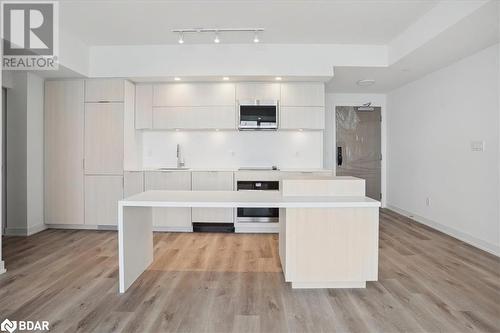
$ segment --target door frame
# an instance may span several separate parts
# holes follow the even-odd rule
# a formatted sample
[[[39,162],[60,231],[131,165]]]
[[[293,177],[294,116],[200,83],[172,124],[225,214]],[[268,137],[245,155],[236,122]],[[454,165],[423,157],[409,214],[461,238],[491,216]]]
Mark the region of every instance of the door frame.
[[[335,98],[332,104],[334,108],[329,112],[333,112],[332,117],[333,124],[332,131],[332,139],[333,143],[332,148],[333,163],[332,168],[335,175],[336,175],[336,112],[336,106],[359,106],[368,102],[372,102],[372,107],[381,107],[381,152],[382,156],[381,167],[381,192],[382,194],[381,205],[384,209],[386,207],[387,197],[386,169],[387,163],[387,134],[386,136],[387,122],[386,107],[385,96],[382,101],[379,101],[380,97],[377,98],[370,96],[360,94],[357,98],[350,98],[344,102]]]

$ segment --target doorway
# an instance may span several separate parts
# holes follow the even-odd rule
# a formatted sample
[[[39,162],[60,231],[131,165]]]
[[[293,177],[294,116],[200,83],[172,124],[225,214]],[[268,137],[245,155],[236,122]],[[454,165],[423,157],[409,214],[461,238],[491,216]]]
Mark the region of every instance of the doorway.
[[[352,176],[364,179],[366,180],[366,196],[378,200],[382,199],[381,186],[381,107],[374,107],[373,106],[336,106],[335,110],[336,128],[336,174],[339,176]]]

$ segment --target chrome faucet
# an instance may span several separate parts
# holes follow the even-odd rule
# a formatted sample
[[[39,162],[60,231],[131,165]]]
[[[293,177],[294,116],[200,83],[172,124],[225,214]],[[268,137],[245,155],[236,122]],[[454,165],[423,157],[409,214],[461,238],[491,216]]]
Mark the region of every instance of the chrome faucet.
[[[183,168],[185,165],[184,159],[181,156],[180,144],[177,144],[176,150],[177,164],[177,168]]]

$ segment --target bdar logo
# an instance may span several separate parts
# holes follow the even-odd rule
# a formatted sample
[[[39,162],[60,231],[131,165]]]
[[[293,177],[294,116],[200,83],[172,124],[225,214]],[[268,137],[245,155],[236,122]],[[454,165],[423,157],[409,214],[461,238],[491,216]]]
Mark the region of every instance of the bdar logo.
[[[6,331],[13,333],[17,328],[17,322],[15,321],[10,321],[9,319],[5,319],[0,325],[0,330],[5,332]]]

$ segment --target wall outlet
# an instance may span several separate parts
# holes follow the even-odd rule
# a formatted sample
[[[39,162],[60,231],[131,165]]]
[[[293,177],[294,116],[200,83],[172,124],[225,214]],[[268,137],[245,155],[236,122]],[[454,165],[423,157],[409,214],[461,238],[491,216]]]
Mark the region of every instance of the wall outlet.
[[[430,197],[427,197],[426,200],[426,206],[430,206],[431,202]]]
[[[485,150],[485,141],[471,141],[471,151],[476,152],[484,152]]]

